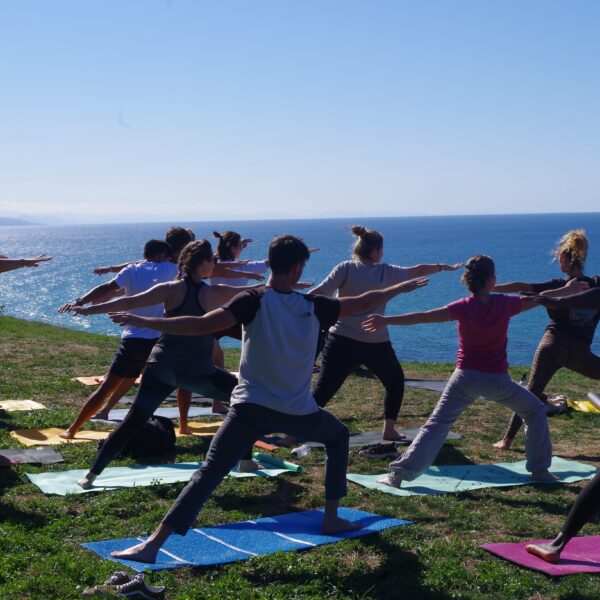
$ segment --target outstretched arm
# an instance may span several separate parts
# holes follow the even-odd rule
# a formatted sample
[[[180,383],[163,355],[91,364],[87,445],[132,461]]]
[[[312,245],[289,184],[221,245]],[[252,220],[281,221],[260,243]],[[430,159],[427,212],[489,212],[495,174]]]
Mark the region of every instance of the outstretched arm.
[[[245,291],[264,287],[264,284],[258,284],[246,286],[233,286],[221,284],[203,286],[200,293],[201,297],[201,302],[204,308],[208,311],[212,311],[218,308],[240,293]]]
[[[453,320],[450,311],[446,306],[422,312],[407,313],[402,315],[393,316],[371,315],[361,324],[364,331],[373,332],[383,328],[388,325],[395,325],[406,326],[424,323],[436,323],[445,322]]]
[[[110,313],[110,317],[112,321],[122,326],[129,325],[137,327],[156,329],[165,333],[176,335],[195,336],[203,335],[230,328],[236,325],[237,321],[231,311],[221,308],[216,309],[200,317],[175,317],[171,318],[143,317],[126,313]]]
[[[441,271],[455,271],[464,265],[463,261],[452,265],[444,263],[424,264],[420,264],[408,267],[409,275],[411,278],[428,276]]]
[[[564,308],[587,309],[600,309],[600,288],[593,288],[573,295],[562,297],[550,297],[544,293],[539,295],[529,297],[525,301],[543,305],[549,308]]]
[[[67,303],[58,308],[58,313],[64,313],[69,312],[76,307],[80,307],[86,304],[96,302],[104,297],[108,294],[116,291],[120,289],[117,283],[114,280],[97,286],[87,293],[73,302]]]
[[[87,307],[83,307],[77,306],[72,308],[72,312],[86,316],[88,315],[128,310],[141,307],[150,306],[156,304],[164,303],[170,292],[180,282],[167,282],[155,286],[139,294],[119,298]]]
[[[340,306],[340,318],[358,313],[363,313],[390,300],[397,295],[401,293],[406,293],[427,285],[428,280],[424,278],[410,280],[379,290],[375,290],[359,295],[361,296],[339,298]]]
[[[0,258],[0,272],[6,272],[17,269],[27,267],[38,267],[39,263],[51,260],[53,257],[44,254],[33,258],[24,258],[12,259],[4,257]]]
[[[575,279],[571,279],[566,285],[560,288],[545,291],[535,296],[527,296],[523,298],[523,307],[521,312],[526,311],[541,305],[549,307],[557,307],[561,306],[571,308],[587,308],[584,306],[572,306],[562,303],[563,299],[566,301],[574,297],[582,295],[586,290],[590,292],[600,288],[594,288],[594,290],[589,290],[589,284],[584,281],[579,281]],[[596,307],[600,308],[600,304]],[[555,304],[560,301],[560,304]]]
[[[495,292],[504,293],[517,293],[521,292],[528,293],[533,293],[533,287],[531,283],[523,282],[508,282],[501,284],[497,284],[494,289]]]
[[[130,261],[132,262],[123,263],[119,265],[116,265],[104,267],[97,267],[92,270],[94,274],[99,275],[103,275],[113,273],[118,273],[125,268],[131,264],[134,264],[142,261]]]

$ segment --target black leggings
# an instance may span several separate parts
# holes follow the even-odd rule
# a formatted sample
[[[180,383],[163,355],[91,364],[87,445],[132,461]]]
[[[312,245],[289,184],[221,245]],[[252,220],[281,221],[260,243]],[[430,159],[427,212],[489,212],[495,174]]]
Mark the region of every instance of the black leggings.
[[[329,333],[323,350],[322,363],[319,378],[313,389],[313,395],[319,407],[324,407],[335,394],[355,367],[364,364],[381,382],[385,387],[384,406],[384,415],[386,419],[396,420],[402,404],[404,392],[404,373],[390,342],[374,343],[368,343]]]
[[[580,493],[576,499],[569,513],[566,521],[561,531],[565,543],[570,539],[575,536],[594,514],[600,510],[600,470]]]
[[[177,388],[182,388],[219,400],[228,400],[233,389],[237,384],[237,378],[227,371],[217,368],[215,372],[209,375],[192,376],[187,369],[184,373],[176,367],[170,367],[164,366],[159,363],[148,363],[143,374],[138,393],[130,410],[123,421],[109,436],[99,451],[90,470],[94,474],[99,475],[110,462],[121,452],[133,435],[143,428],[146,423],[161,403]]]

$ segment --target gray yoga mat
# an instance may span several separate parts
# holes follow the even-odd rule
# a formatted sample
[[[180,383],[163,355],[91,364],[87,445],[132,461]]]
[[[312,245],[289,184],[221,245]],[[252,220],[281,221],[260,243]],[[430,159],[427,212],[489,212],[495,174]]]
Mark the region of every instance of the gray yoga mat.
[[[192,393],[191,403],[195,404],[204,405],[208,405],[212,404],[212,399],[200,395],[195,393]],[[127,405],[131,405],[135,399],[135,395],[130,396],[125,396],[119,400],[118,404]],[[174,394],[169,395],[165,401],[166,402],[176,402],[176,393],[172,393]]]
[[[96,419],[90,419],[94,422],[100,423],[105,422],[115,422],[122,421],[128,413],[130,409],[114,409],[109,412],[109,416],[108,420]],[[213,413],[211,407],[190,407],[188,415],[189,418],[209,416],[224,417],[221,414]],[[154,413],[155,416],[161,416],[172,419],[179,419],[179,409],[176,407],[160,407]]]
[[[32,447],[23,449],[0,449],[0,457],[3,457],[12,464],[50,464],[64,462],[63,457],[51,447]]]
[[[349,443],[351,447],[357,447],[380,443],[390,443],[389,441],[383,440],[381,430],[373,431],[350,433],[350,438]],[[397,429],[400,434],[405,435],[405,439],[395,443],[402,444],[408,444],[412,442],[420,429],[418,428]],[[317,442],[306,442],[298,441],[293,445],[297,446],[305,444],[313,448],[317,448],[324,447],[324,444]],[[280,436],[266,436],[261,439],[263,441],[277,445],[278,441],[282,439]],[[450,432],[446,438],[450,440],[457,440],[462,439],[460,435],[454,432]]]
[[[432,380],[410,379],[406,379],[405,384],[406,386],[419,389],[422,389],[442,393],[448,380]]]

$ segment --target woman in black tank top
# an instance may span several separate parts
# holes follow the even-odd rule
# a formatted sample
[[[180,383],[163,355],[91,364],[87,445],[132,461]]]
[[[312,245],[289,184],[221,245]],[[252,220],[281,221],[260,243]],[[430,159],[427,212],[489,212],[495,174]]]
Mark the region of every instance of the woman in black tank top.
[[[99,452],[90,471],[90,476],[81,484],[89,487],[95,478],[122,449],[133,434],[140,430],[156,409],[176,388],[187,389],[218,400],[227,400],[238,380],[230,373],[215,366],[212,357],[213,335],[181,336],[165,334],[156,343],[143,374],[139,390],[130,411],[125,419],[108,438]],[[235,287],[224,285],[207,285],[203,280],[212,276],[214,265],[213,253],[210,243],[204,239],[187,244],[179,257],[180,279],[156,286],[145,292],[134,296],[121,298],[89,307],[77,307],[74,312],[85,315],[123,311],[160,303],[164,304],[166,317],[183,316],[200,316],[217,308],[241,292],[253,286]],[[181,433],[192,433],[188,430]]]

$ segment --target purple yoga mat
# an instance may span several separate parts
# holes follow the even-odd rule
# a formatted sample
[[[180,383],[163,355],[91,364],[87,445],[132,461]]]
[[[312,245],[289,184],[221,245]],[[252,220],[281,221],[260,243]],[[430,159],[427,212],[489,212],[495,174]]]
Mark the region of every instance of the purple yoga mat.
[[[482,548],[498,556],[521,566],[543,572],[551,576],[561,576],[578,573],[595,573],[600,572],[600,536],[590,536],[586,537],[575,537],[568,544],[562,554],[558,564],[548,563],[537,557],[526,552],[524,548],[528,544],[548,543],[552,540],[539,540],[520,543],[502,543],[481,545]]]

